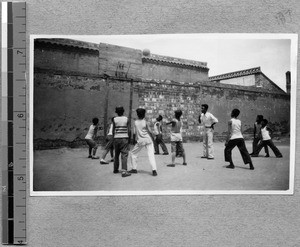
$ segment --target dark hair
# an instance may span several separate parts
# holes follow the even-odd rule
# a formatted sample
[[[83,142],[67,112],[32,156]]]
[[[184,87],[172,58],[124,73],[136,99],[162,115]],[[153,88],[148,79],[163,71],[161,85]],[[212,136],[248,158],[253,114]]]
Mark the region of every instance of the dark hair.
[[[145,116],[146,110],[142,108],[138,108],[136,111],[137,115],[139,119],[143,119]]]
[[[260,122],[264,119],[263,116],[264,115],[257,115],[257,121]]]
[[[161,121],[163,118],[160,114],[156,119],[157,121]]]
[[[207,110],[208,109],[208,105],[206,104],[202,104],[201,106],[205,108]]]
[[[182,115],[182,111],[180,110],[176,110],[175,113],[175,118],[180,118]]]
[[[123,107],[121,106],[117,107],[116,106],[115,113],[119,114],[117,115],[119,116],[123,115],[124,111],[125,111]]]
[[[262,122],[263,122],[267,125],[268,124],[268,120],[266,119],[262,119],[261,123]]]
[[[92,119],[93,124],[96,125],[98,124],[99,120],[99,119],[95,117],[95,118]]]
[[[240,112],[240,110],[238,109],[233,109],[231,115],[231,116],[236,118],[237,117],[239,116]]]

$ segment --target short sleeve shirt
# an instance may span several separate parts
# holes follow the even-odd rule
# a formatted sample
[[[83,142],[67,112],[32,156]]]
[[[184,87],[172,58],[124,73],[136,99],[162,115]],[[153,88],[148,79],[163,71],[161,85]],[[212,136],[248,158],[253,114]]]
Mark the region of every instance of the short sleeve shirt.
[[[200,118],[202,125],[206,126],[204,127],[209,127],[214,123],[218,123],[218,119],[212,114],[209,112],[204,113],[206,114],[202,113]]]

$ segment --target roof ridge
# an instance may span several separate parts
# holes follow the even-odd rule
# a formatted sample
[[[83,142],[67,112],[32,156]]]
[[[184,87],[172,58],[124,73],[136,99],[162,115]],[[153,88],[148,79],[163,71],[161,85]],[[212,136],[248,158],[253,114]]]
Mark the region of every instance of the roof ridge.
[[[224,79],[237,77],[242,76],[254,74],[262,72],[260,67],[255,67],[253,68],[242,70],[236,71],[227,73],[214,76],[209,77],[209,80]]]
[[[152,54],[148,56],[143,55],[142,58],[144,60],[162,62],[174,64],[190,66],[196,67],[207,68],[207,63],[205,62],[181,58],[168,56],[155,54]]]

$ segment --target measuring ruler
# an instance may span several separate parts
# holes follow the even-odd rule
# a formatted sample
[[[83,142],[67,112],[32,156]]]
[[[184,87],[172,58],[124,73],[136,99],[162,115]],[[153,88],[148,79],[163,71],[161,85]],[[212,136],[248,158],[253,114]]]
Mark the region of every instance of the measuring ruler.
[[[26,80],[25,76],[26,70],[26,6],[25,2],[2,2],[2,91],[2,162],[2,244],[26,244],[26,118]]]

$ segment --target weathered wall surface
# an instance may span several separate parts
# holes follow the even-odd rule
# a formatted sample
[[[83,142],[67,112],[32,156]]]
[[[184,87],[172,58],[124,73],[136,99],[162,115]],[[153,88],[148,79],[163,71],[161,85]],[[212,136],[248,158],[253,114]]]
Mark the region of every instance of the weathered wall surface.
[[[288,127],[289,121],[290,104],[288,98],[284,95],[271,94],[266,92],[262,93],[255,91],[249,91],[237,89],[233,86],[219,87],[206,85],[198,86],[190,86],[172,83],[169,84],[153,82],[138,82],[134,90],[138,92],[139,98],[139,105],[146,108],[149,120],[154,122],[156,117],[160,114],[165,117],[164,122],[174,117],[174,110],[180,109],[184,112],[182,118],[184,125],[183,131],[186,140],[199,140],[201,130],[198,121],[198,117],[200,113],[201,105],[205,103],[209,105],[209,111],[218,118],[219,122],[215,127],[215,138],[221,140],[225,137],[227,130],[227,123],[230,118],[231,109],[237,108],[242,111],[239,117],[242,121],[244,133],[245,137],[251,136],[255,120],[257,115],[261,114],[274,124],[274,128],[280,135],[289,133]],[[169,128],[165,126],[164,131],[167,136]]]
[[[272,83],[270,81],[263,73],[259,73],[255,75],[256,84],[261,86],[263,88],[269,91],[274,91],[272,92],[280,91],[280,89]]]
[[[76,146],[85,144],[84,139],[90,125],[93,117],[98,117],[100,127],[99,136],[99,140],[103,140],[107,126],[110,122],[111,117],[114,116],[115,106],[122,105],[125,109],[125,114],[129,115],[130,97],[130,82],[114,81],[109,81],[100,77],[91,77],[70,75],[47,71],[47,73],[43,72],[35,73],[34,81],[35,85],[34,92],[34,144],[36,149],[43,148],[50,148],[62,146]],[[132,95],[133,100],[137,96]],[[136,107],[135,103],[132,107]]]
[[[99,141],[103,141],[109,124],[114,115],[115,107],[120,105],[125,108],[125,113],[133,122],[136,117],[135,109],[140,106],[147,110],[147,118],[152,125],[159,114],[163,116],[165,122],[173,118],[175,109],[181,109],[183,113],[183,134],[186,141],[201,140],[201,129],[198,122],[201,106],[204,102],[209,105],[209,110],[220,120],[215,129],[215,139],[223,140],[226,135],[228,122],[232,109],[237,108],[241,110],[240,120],[242,120],[245,137],[250,136],[257,115],[260,114],[269,120],[279,135],[289,133],[289,122],[290,102],[288,96],[281,91],[274,92],[274,87],[262,73],[249,76],[251,80],[260,81],[264,87],[260,88],[224,84],[214,81],[208,81],[208,69],[205,63],[187,61],[185,65],[181,60],[173,62],[174,58],[154,56],[154,60],[143,58],[141,51],[107,44],[96,45],[73,41],[67,46],[69,40],[63,40],[61,44],[37,42],[35,47],[34,102],[34,140],[35,148],[50,148],[62,146],[72,146],[85,145],[84,139],[93,117],[98,117],[100,121]],[[168,141],[170,128],[164,125],[164,133]],[[153,77],[149,81],[148,77]]]
[[[142,52],[139,50],[123,47],[107,44],[102,44],[102,42],[99,46],[99,74],[105,74],[109,76],[125,78],[141,78],[142,72]]]
[[[256,84],[255,75],[248,75],[246,76],[233,78],[222,80],[220,80],[220,83],[225,84],[239,85],[244,86],[256,86]]]
[[[62,145],[79,145],[84,144],[83,140],[93,117],[97,116],[100,120],[100,125],[102,129],[99,133],[102,139],[105,135],[104,131],[114,113],[115,107],[121,104],[125,109],[125,113],[128,117],[131,113],[132,120],[136,119],[135,108],[140,107],[147,108],[147,119],[153,124],[160,113],[164,118],[164,123],[173,118],[175,109],[180,109],[184,112],[182,119],[184,124],[183,131],[184,139],[188,141],[201,140],[200,127],[198,123],[198,117],[200,113],[201,104],[205,103],[209,104],[209,110],[220,120],[215,129],[215,138],[220,140],[224,139],[227,129],[227,124],[232,109],[237,108],[241,110],[240,119],[242,120],[245,137],[251,136],[253,125],[257,114],[261,114],[273,124],[279,135],[288,133],[289,115],[290,104],[285,95],[280,95],[239,90],[232,87],[218,87],[209,85],[189,86],[178,83],[165,83],[153,81],[135,81],[115,79],[102,79],[98,77],[90,78],[77,76],[53,75],[42,73],[35,73],[34,126],[34,137],[37,148],[54,147]],[[164,135],[168,141],[170,127],[164,126]]]
[[[194,82],[206,80],[208,79],[208,70],[197,68],[198,69],[185,68],[174,65],[169,66],[153,62],[151,62],[151,63],[147,61],[143,63],[142,72],[142,78],[147,79],[168,80],[172,80],[178,82],[194,83]]]
[[[70,47],[59,45],[54,45],[49,43],[45,43],[35,42],[34,59],[34,66],[39,68],[55,70],[72,71],[81,73],[98,74],[98,62],[99,52],[96,50],[85,49]]]

